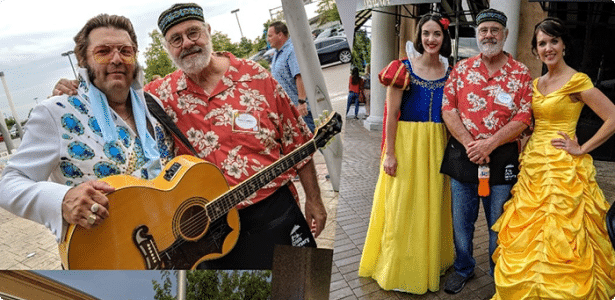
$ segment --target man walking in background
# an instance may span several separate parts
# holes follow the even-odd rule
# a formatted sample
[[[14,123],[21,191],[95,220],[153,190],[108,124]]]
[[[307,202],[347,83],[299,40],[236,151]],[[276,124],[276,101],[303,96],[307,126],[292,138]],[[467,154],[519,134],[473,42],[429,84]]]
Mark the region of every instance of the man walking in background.
[[[314,132],[315,126],[313,118],[307,98],[303,82],[291,39],[290,39],[287,26],[282,21],[275,21],[269,26],[267,34],[267,39],[271,46],[276,49],[271,66],[271,72],[274,78],[280,83],[303,117],[304,120],[312,132]]]

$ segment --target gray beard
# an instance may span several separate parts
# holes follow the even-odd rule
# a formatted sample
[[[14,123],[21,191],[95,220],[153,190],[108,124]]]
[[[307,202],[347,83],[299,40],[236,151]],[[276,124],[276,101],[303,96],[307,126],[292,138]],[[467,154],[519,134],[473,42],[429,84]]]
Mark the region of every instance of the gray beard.
[[[477,37],[477,42],[479,49],[482,54],[483,55],[489,58],[491,58],[503,52],[504,41],[499,41],[495,44],[490,44],[488,43],[484,44],[478,41]]]
[[[192,74],[199,73],[208,66],[211,60],[213,49],[211,41],[207,41],[209,42],[204,47],[194,46],[186,51],[192,51],[196,49],[201,49],[201,52],[188,58],[180,58],[184,51],[177,57],[171,56],[174,63],[182,70],[187,73]]]

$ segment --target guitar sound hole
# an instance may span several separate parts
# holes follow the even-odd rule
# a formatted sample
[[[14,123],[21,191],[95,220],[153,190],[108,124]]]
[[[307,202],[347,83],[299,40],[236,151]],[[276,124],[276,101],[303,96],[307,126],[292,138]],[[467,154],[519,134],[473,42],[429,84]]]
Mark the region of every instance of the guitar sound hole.
[[[180,231],[186,238],[191,239],[196,238],[203,233],[206,229],[208,224],[208,219],[204,207],[197,205],[193,205],[185,210],[181,216],[180,221]]]

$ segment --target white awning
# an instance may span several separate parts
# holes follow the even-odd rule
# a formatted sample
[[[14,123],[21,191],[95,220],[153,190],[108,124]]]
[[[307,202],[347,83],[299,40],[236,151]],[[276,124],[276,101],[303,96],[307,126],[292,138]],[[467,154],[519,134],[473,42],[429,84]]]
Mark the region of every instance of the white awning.
[[[347,37],[350,46],[352,49],[354,34],[354,21],[356,12],[367,9],[374,9],[380,7],[395,6],[400,5],[413,4],[440,3],[440,0],[336,0],[336,3],[343,27]]]

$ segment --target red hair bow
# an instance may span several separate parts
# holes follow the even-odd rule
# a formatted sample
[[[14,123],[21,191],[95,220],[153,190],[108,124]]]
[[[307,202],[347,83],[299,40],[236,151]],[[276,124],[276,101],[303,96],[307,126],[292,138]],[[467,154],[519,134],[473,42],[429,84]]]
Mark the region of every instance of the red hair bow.
[[[444,30],[447,30],[450,24],[450,20],[449,20],[445,18],[441,18],[440,21],[441,25],[442,25]]]

